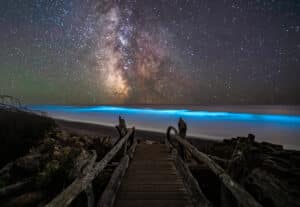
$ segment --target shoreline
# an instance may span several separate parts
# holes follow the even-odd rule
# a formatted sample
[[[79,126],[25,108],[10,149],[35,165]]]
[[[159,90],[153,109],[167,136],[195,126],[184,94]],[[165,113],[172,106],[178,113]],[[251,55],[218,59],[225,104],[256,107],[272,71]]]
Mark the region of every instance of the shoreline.
[[[279,108],[275,111],[287,114],[293,113],[294,115],[274,115],[269,107],[260,109],[265,113],[257,115],[258,111],[255,110],[256,113],[239,113],[207,112],[183,110],[168,110],[136,109],[128,108],[102,107],[98,108],[97,106],[84,108],[68,106],[63,107],[55,106],[36,106],[31,109],[35,110],[45,111],[49,117],[56,119],[61,119],[74,122],[81,122],[114,127],[117,121],[117,116],[120,115],[127,119],[128,126],[135,126],[137,129],[145,131],[164,133],[169,125],[177,126],[178,117],[182,117],[188,124],[187,136],[195,138],[214,140],[219,140],[228,139],[239,136],[246,136],[250,133],[255,135],[257,141],[262,142],[264,141],[284,146],[287,149],[296,150],[300,150],[300,143],[298,137],[300,133],[300,116],[295,116],[296,112],[291,108]]]
[[[96,123],[82,121],[72,120],[57,118],[53,118],[57,124],[60,128],[74,134],[83,135],[93,136],[110,137],[114,139],[117,139],[119,135],[115,127],[107,125]],[[162,132],[143,129],[136,129],[135,137],[138,139],[143,140],[164,141],[166,134]],[[203,145],[217,143],[221,143],[225,139],[230,139],[235,137],[220,137],[220,139],[192,136],[187,135],[187,139],[193,144],[198,146]],[[278,145],[282,145],[285,150],[294,151],[300,151],[300,147],[292,145],[284,145],[280,144]],[[273,142],[267,141],[263,141],[274,144],[278,144]],[[258,142],[263,142],[262,140]]]
[[[103,137],[108,136],[114,139],[118,139],[119,135],[116,128],[112,126],[108,126],[94,123],[83,122],[77,121],[73,121],[61,119],[54,119],[58,126],[59,127],[63,130],[65,130],[71,133],[82,135],[96,136],[100,136]],[[145,130],[141,129],[136,129],[135,133],[135,137],[136,139],[145,140],[150,140],[162,142],[165,138],[166,137],[166,133],[154,131]],[[193,144],[200,145],[218,143],[223,141],[223,139],[218,140],[202,138],[198,137],[191,136],[187,136],[187,139],[193,143]]]

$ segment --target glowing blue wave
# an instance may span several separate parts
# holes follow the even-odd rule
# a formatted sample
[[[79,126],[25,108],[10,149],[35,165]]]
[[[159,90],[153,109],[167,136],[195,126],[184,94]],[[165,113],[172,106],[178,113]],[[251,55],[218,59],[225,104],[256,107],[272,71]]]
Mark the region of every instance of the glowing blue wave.
[[[49,112],[54,112],[77,113],[112,113],[116,115],[144,115],[159,116],[163,115],[187,118],[194,119],[219,120],[237,121],[266,122],[272,122],[294,124],[300,125],[300,116],[298,115],[267,114],[244,113],[228,112],[222,112],[200,111],[189,110],[183,109],[164,109],[142,108],[121,107],[117,106],[88,106],[84,107],[70,106],[44,105],[35,105],[28,107],[33,110],[37,110]]]

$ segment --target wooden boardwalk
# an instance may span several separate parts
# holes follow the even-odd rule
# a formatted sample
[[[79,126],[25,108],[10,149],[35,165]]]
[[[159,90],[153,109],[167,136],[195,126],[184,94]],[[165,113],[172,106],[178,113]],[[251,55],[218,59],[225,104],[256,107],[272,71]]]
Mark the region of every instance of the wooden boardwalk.
[[[165,144],[138,144],[132,160],[123,180],[119,191],[117,195],[115,206],[120,207],[125,207],[130,206],[134,207],[139,206],[148,207],[160,207],[193,206],[182,179],[177,171],[170,153],[169,153]]]
[[[200,188],[199,184],[190,170],[186,162],[185,152],[189,153],[194,162],[204,164],[214,173],[221,184],[220,195],[225,206],[232,206],[232,198],[234,198],[233,202],[239,206],[248,207],[263,207],[242,186],[234,181],[221,166],[216,163],[213,159],[225,162],[230,162],[221,158],[210,156],[200,151],[185,138],[186,128],[186,124],[181,118],[178,125],[179,132],[172,126],[168,127],[166,136],[165,143],[155,144],[136,144],[139,142],[134,138],[135,128],[127,129],[126,127],[125,120],[119,117],[119,124],[117,127],[120,137],[111,150],[98,162],[96,151],[92,151],[89,159],[83,159],[83,167],[75,180],[50,202],[45,207],[68,207],[81,193],[85,192],[87,200],[87,207],[120,207],[135,207],[139,206],[146,207],[189,207],[193,206],[202,207],[211,207],[212,205]],[[96,203],[93,187],[93,180],[103,172],[107,166],[120,151],[124,154],[115,168],[105,189]],[[228,200],[227,197],[229,193],[231,194]],[[170,135],[173,130],[174,135]]]

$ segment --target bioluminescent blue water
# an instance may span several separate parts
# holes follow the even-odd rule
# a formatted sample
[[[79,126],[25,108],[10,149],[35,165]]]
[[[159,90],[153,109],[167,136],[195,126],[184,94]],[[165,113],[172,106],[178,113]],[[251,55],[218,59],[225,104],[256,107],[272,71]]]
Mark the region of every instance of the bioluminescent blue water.
[[[274,143],[282,144],[289,148],[300,149],[300,112],[295,114],[295,110],[289,110],[289,106],[279,106],[285,108],[277,108],[277,112],[272,114],[272,110],[256,110],[260,113],[255,113],[247,108],[239,108],[239,110],[230,109],[223,107],[224,111],[214,111],[213,107],[204,110],[200,107],[192,110],[188,109],[156,108],[130,107],[108,106],[68,106],[46,105],[37,105],[28,107],[33,110],[45,111],[52,117],[75,121],[94,123],[111,126],[116,124],[119,115],[123,116],[129,125],[133,125],[137,128],[149,130],[165,132],[168,126],[177,124],[177,120],[181,117],[188,123],[188,135],[204,138],[220,139],[239,136],[245,136],[249,133],[255,134],[258,140],[270,141]],[[281,110],[282,113],[276,113]],[[237,112],[229,112],[231,111],[239,111]]]

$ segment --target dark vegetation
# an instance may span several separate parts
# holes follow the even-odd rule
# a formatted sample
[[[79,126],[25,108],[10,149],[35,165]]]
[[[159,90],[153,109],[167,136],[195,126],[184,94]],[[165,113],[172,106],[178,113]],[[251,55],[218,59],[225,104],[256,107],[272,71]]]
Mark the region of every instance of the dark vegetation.
[[[23,111],[12,111],[4,109],[0,109],[0,143],[1,141],[0,150],[0,167],[1,167],[8,162],[17,158],[29,152],[30,148],[38,144],[40,140],[44,137],[44,134],[55,126],[54,120],[47,117]]]
[[[109,137],[87,136],[83,136],[75,134],[71,134],[56,127],[55,121],[50,118],[22,111],[15,111],[1,110],[0,119],[1,156],[0,179],[0,206],[43,206],[51,200],[75,179],[79,176],[95,152],[99,161],[112,147],[111,139]],[[109,169],[93,181],[97,186],[98,193],[102,191],[109,179],[112,169]],[[79,206],[84,202],[85,196],[81,196],[72,206]]]
[[[230,139],[226,139],[222,142],[218,142],[197,146],[201,151],[213,156],[215,162],[222,166],[230,176],[247,190],[258,202],[264,206],[273,207],[300,206],[300,200],[299,202],[300,192],[300,152],[292,150],[285,150],[282,146],[264,142],[255,142],[253,134],[248,137],[239,137]],[[235,200],[229,192],[222,193],[222,187],[216,176],[204,165],[199,165],[191,169],[198,181],[200,186],[208,198],[216,206],[221,206],[221,203],[229,203],[229,206],[236,206]]]

